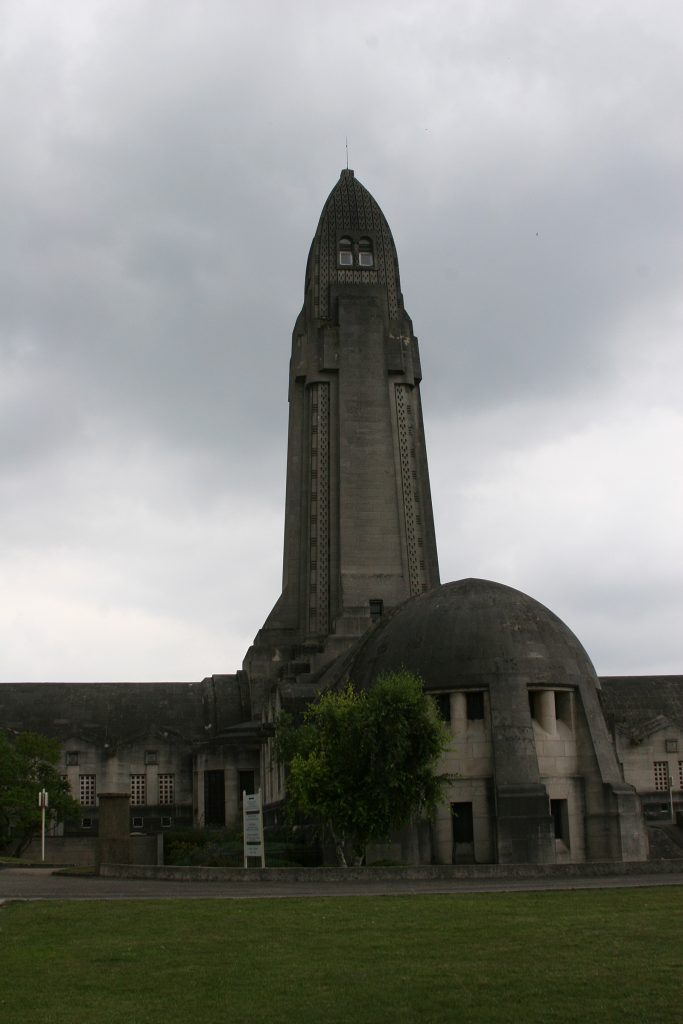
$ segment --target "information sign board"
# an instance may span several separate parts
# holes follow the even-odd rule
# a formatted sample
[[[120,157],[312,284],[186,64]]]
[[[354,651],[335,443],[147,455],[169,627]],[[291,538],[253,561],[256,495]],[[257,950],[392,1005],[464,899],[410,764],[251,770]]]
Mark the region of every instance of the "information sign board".
[[[243,790],[243,822],[244,844],[244,868],[248,866],[248,857],[258,857],[261,861],[261,866],[265,868],[265,849],[263,831],[263,821],[261,799],[261,790],[254,794],[248,794]]]

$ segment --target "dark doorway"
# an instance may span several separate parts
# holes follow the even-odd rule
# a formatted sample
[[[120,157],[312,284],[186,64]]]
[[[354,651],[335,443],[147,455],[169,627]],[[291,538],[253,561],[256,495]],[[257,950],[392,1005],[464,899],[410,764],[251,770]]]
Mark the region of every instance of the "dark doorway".
[[[245,792],[249,795],[255,793],[255,774],[253,770],[244,770],[238,772],[238,801],[241,805],[243,798],[243,793]]]
[[[551,800],[551,813],[553,820],[555,838],[561,840],[569,847],[569,834],[568,811],[567,800]]]
[[[225,791],[224,770],[206,770],[204,774],[204,821],[206,826],[225,826]]]
[[[452,863],[474,863],[473,824],[473,806],[471,802],[451,803],[453,848],[452,857]]]

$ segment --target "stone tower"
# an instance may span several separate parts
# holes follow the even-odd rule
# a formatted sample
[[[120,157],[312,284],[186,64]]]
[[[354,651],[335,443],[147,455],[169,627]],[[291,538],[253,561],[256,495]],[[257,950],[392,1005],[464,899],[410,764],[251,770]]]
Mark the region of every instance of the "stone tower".
[[[302,677],[335,657],[387,610],[440,583],[419,388],[421,377],[418,343],[403,303],[396,250],[389,226],[377,202],[348,169],[343,171],[323,208],[307,261],[304,304],[293,331],[289,381],[289,419],[282,593],[247,654],[244,666],[256,691],[259,681]]]

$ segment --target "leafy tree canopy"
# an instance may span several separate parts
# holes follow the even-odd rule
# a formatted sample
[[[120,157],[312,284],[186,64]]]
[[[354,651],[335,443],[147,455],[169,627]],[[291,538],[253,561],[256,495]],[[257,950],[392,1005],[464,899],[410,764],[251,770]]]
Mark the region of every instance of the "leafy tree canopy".
[[[60,777],[57,767],[60,757],[60,747],[57,742],[41,735],[29,732],[21,733],[12,738],[0,731],[0,848],[8,848],[17,856],[26,848],[41,824],[41,812],[38,806],[38,792],[45,788],[49,795],[49,815],[51,819],[60,818],[77,812],[77,805],[70,795],[68,783]]]
[[[295,728],[290,716],[282,715],[277,726],[277,748],[288,768],[287,785],[289,811],[319,822],[332,836],[340,863],[345,864],[344,846],[350,843],[357,857],[361,857],[368,842],[385,839],[419,813],[432,815],[439,800],[442,782],[436,775],[437,762],[448,741],[448,733],[432,699],[425,694],[420,678],[404,670],[380,677],[369,691],[356,691],[351,683],[342,692],[327,691],[306,709],[302,724]]]

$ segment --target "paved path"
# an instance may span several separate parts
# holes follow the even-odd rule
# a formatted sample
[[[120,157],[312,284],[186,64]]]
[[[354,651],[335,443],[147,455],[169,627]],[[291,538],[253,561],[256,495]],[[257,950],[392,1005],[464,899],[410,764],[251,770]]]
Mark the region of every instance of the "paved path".
[[[516,880],[444,880],[368,882],[359,881],[298,883],[284,882],[185,882],[154,880],[116,879],[54,875],[51,868],[17,868],[0,869],[0,903],[11,900],[230,899],[296,898],[358,896],[474,893],[528,891],[573,890],[667,886],[683,886],[683,874],[618,876],[595,878]]]

